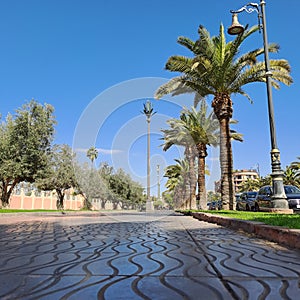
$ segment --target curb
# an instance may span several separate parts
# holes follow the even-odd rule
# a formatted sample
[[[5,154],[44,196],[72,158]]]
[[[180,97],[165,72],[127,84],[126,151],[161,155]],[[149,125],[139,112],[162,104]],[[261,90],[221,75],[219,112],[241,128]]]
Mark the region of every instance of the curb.
[[[193,213],[192,211],[191,216],[199,220],[211,223],[215,223],[222,226],[230,228],[234,230],[241,230],[248,233],[253,234],[257,236],[265,239],[269,241],[273,242],[293,248],[300,249],[300,229],[294,229],[284,228],[279,226],[275,226],[267,225],[261,222],[248,221],[209,214],[210,213]]]

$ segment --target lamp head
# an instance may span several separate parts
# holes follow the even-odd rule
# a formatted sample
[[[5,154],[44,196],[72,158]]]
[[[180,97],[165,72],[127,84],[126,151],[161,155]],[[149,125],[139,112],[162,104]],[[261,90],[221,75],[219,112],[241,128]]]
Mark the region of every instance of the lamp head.
[[[238,16],[237,13],[233,13],[232,16],[232,24],[228,29],[228,34],[233,35],[237,35],[244,32],[245,29],[244,28],[239,22],[238,20]]]

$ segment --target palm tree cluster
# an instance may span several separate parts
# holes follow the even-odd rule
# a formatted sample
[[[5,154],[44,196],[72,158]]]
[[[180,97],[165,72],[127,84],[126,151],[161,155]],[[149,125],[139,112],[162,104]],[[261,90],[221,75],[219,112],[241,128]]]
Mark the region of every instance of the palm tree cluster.
[[[168,167],[166,171],[165,176],[169,178],[167,184],[168,189],[174,190],[174,198],[175,206],[185,208],[196,209],[198,205],[201,209],[206,209],[206,204],[205,174],[206,168],[205,160],[207,156],[207,146],[216,146],[218,141],[219,129],[218,122],[213,112],[208,113],[208,107],[205,101],[202,101],[199,112],[193,106],[189,111],[186,107],[182,112],[179,119],[171,119],[167,121],[169,128],[162,130],[164,137],[163,151],[167,151],[172,145],[184,146],[185,159],[181,160],[175,160],[177,164]],[[199,206],[196,202],[196,192],[198,186],[198,192]]]
[[[256,26],[249,29],[246,25],[246,30],[235,37],[233,41],[226,42],[223,25],[221,23],[218,36],[211,37],[205,26],[200,26],[198,30],[199,36],[198,40],[193,41],[185,37],[178,37],[178,43],[191,51],[193,56],[189,57],[176,55],[169,58],[165,67],[168,71],[180,73],[178,77],[172,79],[157,90],[155,97],[158,99],[168,94],[174,96],[186,93],[195,93],[194,105],[211,95],[213,99],[211,105],[219,125],[219,136],[221,179],[221,196],[224,209],[234,209],[234,193],[232,176],[233,168],[230,127],[233,113],[233,103],[231,98],[232,94],[240,94],[252,102],[251,98],[244,89],[245,85],[256,82],[266,82],[265,63],[257,58],[264,53],[264,48],[258,48],[239,56],[241,44],[260,28]],[[187,158],[198,153],[198,164],[202,163],[199,173],[203,171],[203,159],[206,155],[206,145],[213,145],[213,141],[203,140],[199,144],[195,137],[202,139],[199,130],[190,134],[192,143],[183,138],[178,139],[178,143],[184,143]],[[272,86],[278,89],[280,82],[290,86],[292,82],[289,63],[283,59],[270,60],[271,82]],[[268,47],[269,52],[278,52],[279,46],[271,43]],[[181,117],[179,122],[185,122],[184,118],[191,120],[186,112]],[[174,120],[169,123],[172,131],[177,130]],[[200,199],[204,191],[203,182],[199,189]],[[193,171],[193,166],[189,164],[191,179]],[[169,132],[165,132],[167,146],[168,136]],[[199,181],[203,181],[203,176]]]

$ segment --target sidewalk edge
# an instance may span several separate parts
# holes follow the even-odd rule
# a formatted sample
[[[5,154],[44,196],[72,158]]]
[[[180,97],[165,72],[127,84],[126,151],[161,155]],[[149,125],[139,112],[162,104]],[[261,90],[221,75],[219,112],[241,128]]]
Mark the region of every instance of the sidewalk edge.
[[[300,249],[300,230],[284,228],[283,227],[267,225],[263,223],[243,220],[213,215],[213,214],[197,212],[192,212],[190,215],[199,220],[204,221],[211,223],[215,223],[222,226],[230,228],[234,230],[241,230],[248,233],[253,234],[257,236],[273,242],[293,248]]]

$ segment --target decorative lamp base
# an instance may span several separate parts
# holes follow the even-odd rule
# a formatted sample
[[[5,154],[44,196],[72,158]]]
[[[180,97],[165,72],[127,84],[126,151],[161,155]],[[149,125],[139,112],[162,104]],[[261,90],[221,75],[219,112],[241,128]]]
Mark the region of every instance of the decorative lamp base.
[[[146,204],[146,212],[150,211],[154,211],[154,206],[153,201],[147,201]]]

